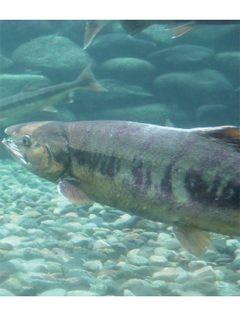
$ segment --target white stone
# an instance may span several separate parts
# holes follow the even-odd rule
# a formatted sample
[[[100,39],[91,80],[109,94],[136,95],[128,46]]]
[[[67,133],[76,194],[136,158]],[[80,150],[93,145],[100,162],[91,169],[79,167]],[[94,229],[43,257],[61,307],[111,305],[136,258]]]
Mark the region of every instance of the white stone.
[[[92,250],[105,249],[110,249],[111,247],[106,241],[102,240],[97,240],[94,245],[92,249]]]
[[[88,261],[83,263],[83,267],[87,270],[92,271],[96,271],[104,268],[103,267],[103,266],[101,261],[99,260],[96,260],[92,261]]]
[[[27,237],[26,237],[11,236],[1,239],[0,243],[7,243],[13,245],[15,247],[21,243],[21,241],[27,239]]]
[[[126,296],[135,296],[130,290],[126,289],[123,291],[123,295]]]
[[[210,277],[209,276],[214,278],[214,279],[216,278],[216,274],[212,267],[210,266],[206,266],[204,267],[199,269],[193,272],[193,279],[196,280],[202,279],[206,277]]]
[[[149,263],[153,265],[164,265],[169,261],[163,256],[153,255],[149,257]]]

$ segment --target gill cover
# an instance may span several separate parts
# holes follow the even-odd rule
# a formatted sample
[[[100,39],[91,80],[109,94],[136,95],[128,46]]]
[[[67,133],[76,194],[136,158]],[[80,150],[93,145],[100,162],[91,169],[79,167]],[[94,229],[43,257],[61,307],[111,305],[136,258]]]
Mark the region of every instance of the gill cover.
[[[60,122],[33,122],[29,123],[21,124],[7,128],[5,132],[11,135],[21,154],[27,164],[31,164],[31,168],[27,168],[34,173],[50,181],[56,182],[69,168],[69,161],[70,161],[68,149],[68,144],[64,124]],[[24,163],[22,163],[23,167]]]

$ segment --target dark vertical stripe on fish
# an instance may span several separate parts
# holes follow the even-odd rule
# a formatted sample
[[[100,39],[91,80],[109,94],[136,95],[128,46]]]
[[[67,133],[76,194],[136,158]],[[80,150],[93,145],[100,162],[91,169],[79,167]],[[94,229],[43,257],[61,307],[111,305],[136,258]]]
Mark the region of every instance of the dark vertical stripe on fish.
[[[143,167],[143,163],[141,158],[140,157],[135,165],[136,159],[136,158],[134,155],[132,170],[133,183],[133,187],[139,190],[139,191],[143,189],[143,173],[142,171]]]
[[[164,196],[171,196],[172,194],[172,190],[171,173],[173,164],[171,162],[167,167],[165,171],[165,173],[163,179],[161,181],[160,186],[161,194]]]

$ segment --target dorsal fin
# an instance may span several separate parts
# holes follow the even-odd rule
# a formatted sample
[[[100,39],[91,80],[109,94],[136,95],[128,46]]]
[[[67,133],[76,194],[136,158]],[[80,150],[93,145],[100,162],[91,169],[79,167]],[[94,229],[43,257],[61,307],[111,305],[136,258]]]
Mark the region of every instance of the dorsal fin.
[[[221,126],[217,127],[213,127],[197,128],[191,129],[192,132],[196,132],[196,133],[220,143],[226,144],[233,148],[237,151],[240,152],[240,127],[232,126]]]

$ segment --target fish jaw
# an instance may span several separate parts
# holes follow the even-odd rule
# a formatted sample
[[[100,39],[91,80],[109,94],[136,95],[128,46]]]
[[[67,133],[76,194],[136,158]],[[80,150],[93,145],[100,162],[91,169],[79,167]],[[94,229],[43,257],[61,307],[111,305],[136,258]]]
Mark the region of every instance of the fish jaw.
[[[64,128],[61,123],[55,122],[48,121],[44,122],[32,122],[19,124],[11,126],[5,129],[5,133],[11,136],[12,139],[3,139],[2,143],[13,158],[24,167],[31,172],[51,182],[57,183],[69,166],[69,158],[67,144],[64,134]]]
[[[13,140],[3,138],[2,143],[5,147],[8,152],[13,158],[13,159],[19,163],[28,170],[31,171],[33,171],[33,167],[31,163],[26,159],[19,149],[17,145]]]

